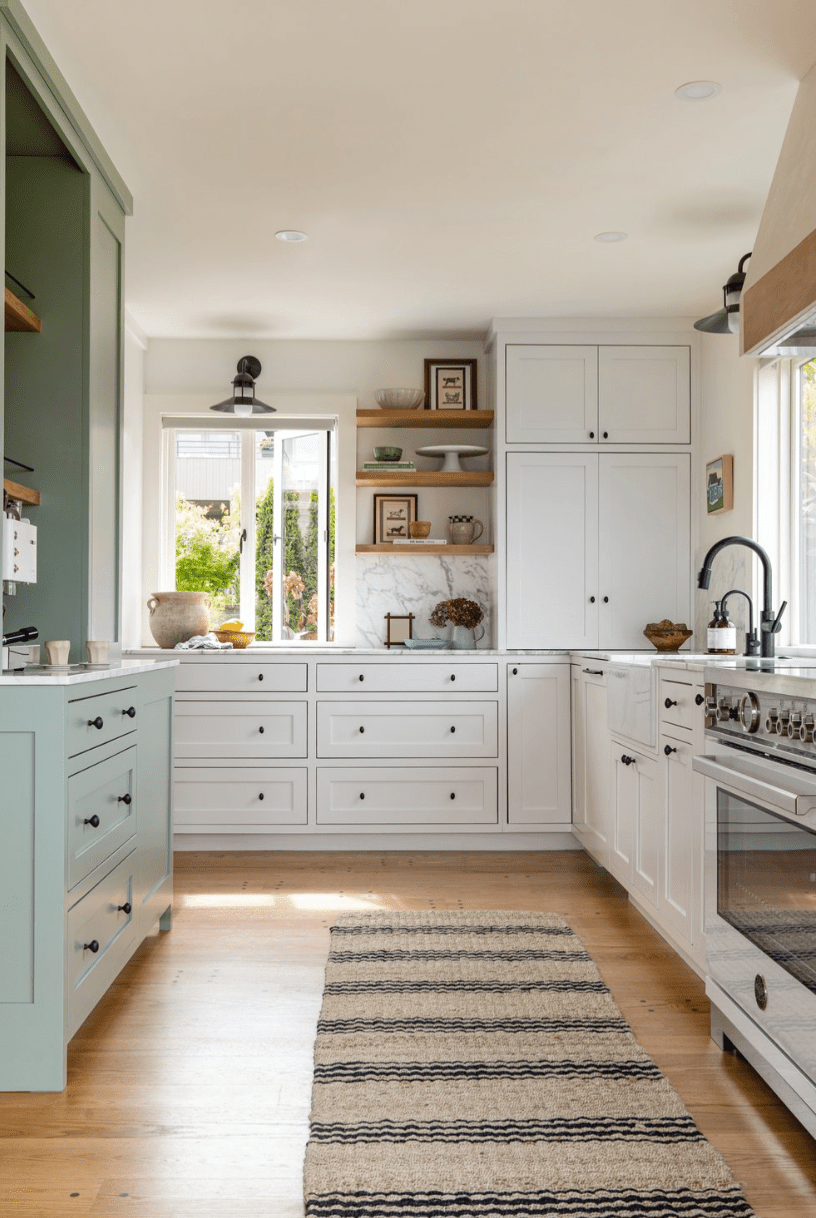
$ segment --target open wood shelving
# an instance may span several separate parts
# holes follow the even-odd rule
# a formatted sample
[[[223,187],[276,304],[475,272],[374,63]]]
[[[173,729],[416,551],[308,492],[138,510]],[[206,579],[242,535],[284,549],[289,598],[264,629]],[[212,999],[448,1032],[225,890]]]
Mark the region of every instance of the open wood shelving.
[[[11,480],[4,478],[3,483],[4,492],[11,498],[22,502],[27,505],[36,506],[40,505],[41,501],[41,497],[40,492],[26,487]]]
[[[467,544],[431,544],[415,545],[395,543],[364,544],[356,546],[356,554],[406,554],[438,556],[463,556],[467,555],[486,556],[494,553],[493,545]]]
[[[493,427],[495,412],[486,410],[467,411],[455,410],[392,410],[379,408],[358,410],[356,414],[357,428],[400,428],[451,429],[485,429]]]
[[[405,471],[390,473],[386,471],[356,471],[356,487],[488,487],[494,482],[494,473],[490,471],[432,472],[426,471]]]
[[[10,290],[5,287],[5,332],[25,332],[40,333],[42,329],[41,319]]]

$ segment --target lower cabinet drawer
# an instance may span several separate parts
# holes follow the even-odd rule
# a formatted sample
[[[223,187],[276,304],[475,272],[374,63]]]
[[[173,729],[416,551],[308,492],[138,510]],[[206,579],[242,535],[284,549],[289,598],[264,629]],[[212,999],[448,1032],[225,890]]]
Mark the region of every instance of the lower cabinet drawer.
[[[66,973],[68,981],[69,1015],[69,1037],[73,1035],[108,988],[130,955],[137,931],[133,907],[136,852],[132,852],[69,911],[66,950]]]
[[[212,692],[262,694],[307,692],[307,665],[303,663],[274,662],[227,659],[225,653],[204,654],[182,662],[176,671],[176,691],[181,692]]]
[[[71,776],[68,780],[68,882],[70,890],[135,834],[137,811],[136,777],[137,749],[135,745],[117,755]]]
[[[68,701],[66,711],[66,756],[71,757],[136,730],[139,718],[139,705],[138,690],[132,686],[123,689]]]
[[[694,685],[681,682],[662,680],[660,684],[660,724],[692,730],[695,722],[695,713],[702,718],[702,713],[694,702],[696,691]]]
[[[319,768],[317,772],[317,825],[448,825],[497,823],[497,769],[483,767],[410,768],[373,768],[360,769]]]
[[[317,707],[318,757],[354,757],[367,758],[496,757],[498,745],[498,707],[496,702],[376,702],[359,700],[355,702],[322,702]]]
[[[203,701],[177,700],[175,706],[175,756],[180,759],[213,758],[274,758],[303,757],[307,756],[307,706],[305,702],[236,701],[209,700]]]
[[[316,687],[319,692],[350,694],[409,692],[446,693],[496,692],[498,688],[498,664],[494,662],[480,663],[444,662],[419,662],[414,659],[399,660],[395,658],[389,662],[337,663],[316,663]]]
[[[242,769],[217,768],[204,770],[176,768],[174,784],[175,830],[184,832],[206,828],[212,831],[231,832],[249,831],[272,825],[307,825],[307,769]]]

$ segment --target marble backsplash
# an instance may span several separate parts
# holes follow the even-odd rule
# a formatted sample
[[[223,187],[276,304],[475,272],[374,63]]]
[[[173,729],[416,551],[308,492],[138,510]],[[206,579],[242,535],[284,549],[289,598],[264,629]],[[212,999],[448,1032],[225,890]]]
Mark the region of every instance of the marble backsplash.
[[[696,589],[696,574],[702,564],[702,555],[695,569],[695,606],[694,637],[688,645],[692,652],[706,652],[707,625],[713,617],[714,607],[713,602],[720,599],[728,591],[735,588],[745,590],[750,594],[750,553],[742,546],[729,546],[718,553],[713,562],[710,588],[706,590]],[[747,628],[748,618],[748,605],[744,598],[736,596],[729,599],[727,607],[728,615],[737,628],[737,652],[741,654],[744,650],[744,632]],[[755,613],[762,607],[755,605]]]
[[[385,614],[414,614],[413,637],[447,637],[447,631],[434,628],[429,621],[429,614],[439,601],[460,597],[474,600],[485,610],[483,647],[491,647],[492,632],[488,557],[460,556],[448,558],[441,556],[373,556],[358,555],[356,561],[356,617],[357,647],[366,648],[384,647],[386,628]]]

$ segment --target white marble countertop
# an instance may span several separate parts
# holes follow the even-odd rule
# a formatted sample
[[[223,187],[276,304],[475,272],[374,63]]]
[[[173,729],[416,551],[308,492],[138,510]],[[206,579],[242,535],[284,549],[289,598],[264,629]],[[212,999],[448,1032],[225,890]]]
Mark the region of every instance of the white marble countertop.
[[[129,650],[125,655],[137,657],[141,656],[174,657],[177,661],[225,658],[256,662],[260,659],[267,661],[276,657],[284,657],[288,660],[295,656],[304,659],[317,655],[323,658],[336,656],[375,658],[385,660],[405,660],[409,658],[426,660],[437,658],[449,663],[452,657],[476,659],[503,657],[510,659],[541,658],[566,659],[570,653],[562,650],[506,651],[485,648],[465,649],[410,649],[398,646],[391,649],[324,646],[309,643],[291,646],[272,646],[254,645],[250,648],[221,651],[181,651],[146,648]]]
[[[160,668],[169,668],[178,666],[178,658],[170,658],[172,653],[158,653],[165,658],[152,660],[127,658],[114,662],[104,668],[88,668],[78,665],[67,671],[49,671],[47,666],[31,666],[27,669],[14,672],[4,672],[0,678],[0,689],[6,687],[40,685],[50,686],[73,685],[111,679],[120,679],[134,676]]]

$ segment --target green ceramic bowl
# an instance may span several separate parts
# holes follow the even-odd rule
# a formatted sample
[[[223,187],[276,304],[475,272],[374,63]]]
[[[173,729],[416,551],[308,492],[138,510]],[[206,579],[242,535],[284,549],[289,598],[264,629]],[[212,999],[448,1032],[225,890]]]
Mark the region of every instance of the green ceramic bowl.
[[[383,446],[379,447],[374,447],[374,451],[375,459],[379,461],[388,462],[392,461],[395,462],[399,461],[402,455],[402,448],[391,446]]]

